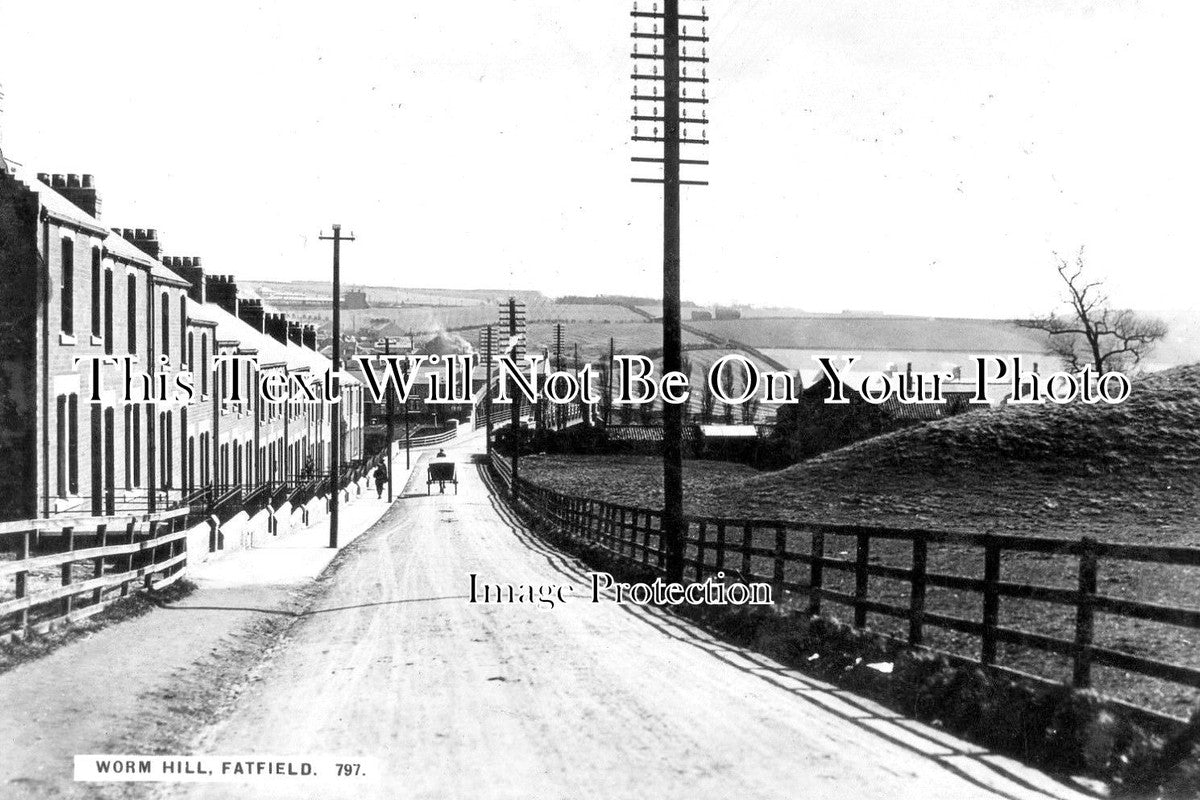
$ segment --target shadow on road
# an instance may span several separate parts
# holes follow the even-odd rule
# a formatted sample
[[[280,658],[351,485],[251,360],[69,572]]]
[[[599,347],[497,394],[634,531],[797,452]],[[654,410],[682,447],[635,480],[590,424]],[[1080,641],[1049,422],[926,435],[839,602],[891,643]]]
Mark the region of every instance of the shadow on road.
[[[328,608],[323,608],[298,611],[252,607],[211,605],[201,606],[184,606],[170,605],[162,601],[150,600],[159,608],[170,611],[227,611],[250,612],[300,618],[321,614],[379,606],[385,606],[402,604],[468,599],[468,595],[414,598],[375,602]]]

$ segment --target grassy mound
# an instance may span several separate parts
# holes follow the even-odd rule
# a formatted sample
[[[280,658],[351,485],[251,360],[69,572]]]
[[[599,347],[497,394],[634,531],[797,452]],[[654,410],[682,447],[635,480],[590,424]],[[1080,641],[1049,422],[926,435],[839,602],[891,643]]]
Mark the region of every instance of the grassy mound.
[[[1200,364],[1171,369],[1136,382],[1129,400],[1121,405],[1016,406],[982,410],[863,441],[778,472],[762,474],[740,483],[715,486],[700,505],[730,516],[759,516],[974,530],[1140,539],[1152,534],[1156,541],[1197,542],[1200,514]]]

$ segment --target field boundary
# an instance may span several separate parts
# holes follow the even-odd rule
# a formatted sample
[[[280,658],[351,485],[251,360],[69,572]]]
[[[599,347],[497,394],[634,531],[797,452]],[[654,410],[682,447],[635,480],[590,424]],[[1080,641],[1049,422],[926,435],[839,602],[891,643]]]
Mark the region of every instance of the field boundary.
[[[1072,539],[1000,534],[978,534],[826,523],[724,518],[685,515],[685,579],[700,582],[723,574],[744,581],[771,584],[776,602],[794,605],[815,617],[827,602],[852,609],[855,629],[867,629],[870,613],[908,621],[907,637],[887,637],[912,647],[926,649],[925,633],[930,627],[965,634],[979,639],[978,659],[943,653],[957,661],[1047,684],[1056,682],[997,664],[998,645],[1004,644],[1069,657],[1071,665],[1070,687],[1090,688],[1093,667],[1105,666],[1200,690],[1200,669],[1095,644],[1097,613],[1200,630],[1200,609],[1152,603],[1098,593],[1097,575],[1103,563],[1122,562],[1200,568],[1200,548],[1103,542],[1087,537]],[[665,574],[666,555],[660,533],[662,512],[558,493],[521,478],[517,487],[522,511],[550,524],[578,542],[597,546],[617,557]],[[1074,611],[1074,636],[1059,637],[998,624],[1001,598],[1013,598],[1057,605]],[[999,579],[1001,558],[1009,552],[1073,559],[1077,576],[1076,587],[1064,588]],[[983,558],[983,576],[968,577],[931,571],[928,562],[929,544],[950,543],[976,550]],[[979,616],[970,618],[928,611],[925,597],[930,586],[978,594]],[[871,562],[871,545],[878,541],[906,542],[912,551],[909,568]],[[1113,698],[1136,719],[1160,729],[1173,730],[1184,724],[1181,718]],[[908,587],[908,603],[900,604],[871,597],[872,577],[901,582]],[[843,558],[827,553],[826,536],[851,537],[857,546]],[[490,466],[511,493],[511,469],[504,459],[493,453]],[[852,593],[829,588],[828,572],[853,576]],[[798,538],[809,546],[799,553],[793,542]],[[796,566],[802,567],[806,580],[798,580]],[[765,534],[771,546],[760,544]]]
[[[106,517],[76,518],[64,520],[36,520],[25,523],[6,523],[0,538],[16,539],[17,559],[0,562],[0,578],[13,578],[16,596],[0,603],[0,619],[11,616],[11,621],[0,629],[0,640],[25,637],[31,631],[45,632],[58,623],[79,621],[100,612],[113,602],[129,595],[131,586],[148,590],[163,589],[187,574],[187,530],[184,524],[190,508],[184,507],[159,513],[122,518]],[[31,574],[50,573],[58,569],[60,585],[29,592]],[[80,582],[78,572],[91,564],[92,576]],[[32,555],[35,544],[52,552]]]

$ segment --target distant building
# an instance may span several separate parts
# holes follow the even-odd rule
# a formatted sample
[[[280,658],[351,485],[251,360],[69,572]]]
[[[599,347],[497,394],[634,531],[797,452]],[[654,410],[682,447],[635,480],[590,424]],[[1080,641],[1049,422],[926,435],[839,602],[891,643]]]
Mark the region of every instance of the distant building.
[[[713,315],[716,320],[735,320],[741,318],[741,313],[738,309],[731,307],[715,306]]]
[[[693,310],[691,313],[691,321],[711,321],[713,318],[713,314],[706,310]]]
[[[366,291],[354,290],[345,293],[343,301],[343,308],[350,310],[357,310],[369,308]]]

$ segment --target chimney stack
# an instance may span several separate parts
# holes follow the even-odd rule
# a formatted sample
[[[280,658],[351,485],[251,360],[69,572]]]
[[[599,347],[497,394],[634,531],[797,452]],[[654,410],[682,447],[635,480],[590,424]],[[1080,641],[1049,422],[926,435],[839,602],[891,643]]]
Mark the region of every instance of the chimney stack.
[[[237,316],[237,285],[232,275],[205,275],[206,294],[208,301],[216,305],[231,315]]]
[[[65,175],[54,174],[49,183],[54,188],[69,201],[91,216],[98,219],[101,211],[101,201],[95,187],[93,175],[87,174],[69,174]],[[46,174],[42,173],[38,176],[41,181],[46,184]]]
[[[304,325],[302,332],[303,347],[304,346],[314,351],[318,351],[317,342],[317,331],[315,325]]]
[[[264,318],[264,332],[282,344],[286,345],[288,341],[288,325],[285,315],[276,313],[274,314],[266,314]]]
[[[112,229],[118,232],[129,242],[152,258],[159,259],[162,252],[161,242],[159,241],[156,229],[124,229]]]
[[[195,303],[204,304],[207,298],[206,281],[201,257],[165,257],[161,259],[163,264],[189,283],[188,295]]]
[[[243,321],[260,333],[264,333],[264,309],[261,300],[256,298],[248,298],[238,300],[238,317]]]

